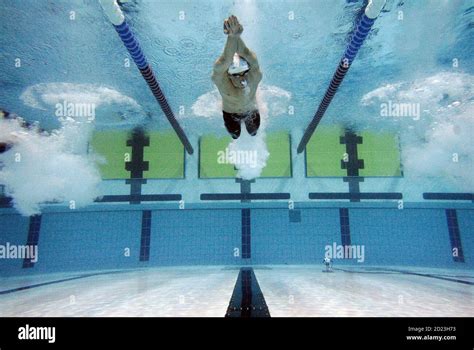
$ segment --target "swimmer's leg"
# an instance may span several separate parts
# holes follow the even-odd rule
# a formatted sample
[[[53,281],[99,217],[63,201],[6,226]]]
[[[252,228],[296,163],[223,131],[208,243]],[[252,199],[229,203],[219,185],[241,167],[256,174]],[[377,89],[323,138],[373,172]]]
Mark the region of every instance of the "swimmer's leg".
[[[241,125],[240,120],[239,120],[235,118],[229,113],[224,112],[223,116],[226,128],[229,133],[232,137],[234,139],[235,139],[239,138],[241,131]]]
[[[254,111],[250,116],[246,118],[245,122],[246,128],[248,132],[251,136],[255,136],[260,126],[260,115],[258,111]]]

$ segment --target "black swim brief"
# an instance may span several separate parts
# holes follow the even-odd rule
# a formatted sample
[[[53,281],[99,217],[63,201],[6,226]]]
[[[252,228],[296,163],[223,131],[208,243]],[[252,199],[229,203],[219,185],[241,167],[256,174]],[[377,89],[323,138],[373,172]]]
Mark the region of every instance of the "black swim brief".
[[[244,121],[248,132],[251,136],[255,136],[260,125],[260,115],[257,109],[246,113],[230,113],[223,111],[223,116],[226,128],[228,132],[229,132],[233,139],[237,139],[240,135],[241,131],[241,122]]]

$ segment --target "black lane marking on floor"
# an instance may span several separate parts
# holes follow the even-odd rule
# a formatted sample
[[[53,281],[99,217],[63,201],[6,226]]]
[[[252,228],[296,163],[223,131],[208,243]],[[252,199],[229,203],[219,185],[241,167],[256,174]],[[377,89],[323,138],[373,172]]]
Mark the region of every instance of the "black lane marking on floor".
[[[341,168],[346,169],[347,173],[347,177],[343,177],[343,181],[348,183],[349,187],[349,193],[354,194],[360,193],[360,188],[359,183],[364,181],[364,178],[359,176],[359,169],[364,169],[364,161],[358,158],[358,154],[357,145],[363,143],[363,139],[361,136],[357,136],[354,132],[350,130],[346,130],[345,135],[340,137],[340,144],[345,144],[348,157],[347,161],[341,160]],[[351,202],[358,202],[361,200],[356,196],[349,198]]]
[[[472,193],[423,193],[423,198],[426,200],[464,200],[473,201],[474,203],[474,194]]]
[[[253,183],[256,181],[254,180],[244,180],[240,178],[236,178],[236,182],[239,183],[240,183],[240,190],[242,195],[250,194],[251,192],[251,183]],[[247,198],[243,199],[242,197],[241,202],[251,202],[251,200]]]
[[[449,235],[451,247],[451,253],[455,262],[460,262],[465,263],[462,244],[461,240],[460,231],[457,218],[457,213],[455,209],[446,209],[446,215]]]
[[[279,200],[290,199],[290,193],[251,193],[247,194],[235,193],[205,193],[200,195],[200,200]]]
[[[130,179],[126,179],[126,184],[130,184],[130,204],[140,204],[140,199],[142,184],[146,184],[147,180],[143,178],[143,172],[149,170],[149,165],[148,161],[144,161],[144,148],[150,145],[149,137],[145,134],[144,130],[140,128],[137,128],[132,131],[131,139],[127,140],[126,145],[131,147],[132,152],[131,161],[125,163],[125,169],[130,172]]]
[[[402,193],[393,192],[381,193],[376,192],[370,193],[371,192],[359,193],[332,192],[322,192],[318,193],[312,192],[309,195],[309,199],[320,199],[325,200],[330,199],[357,199],[358,202],[361,199],[373,199],[377,200],[394,199],[402,199],[403,197]],[[350,200],[355,201],[357,200]]]
[[[349,216],[349,212],[348,208],[340,208],[339,210],[340,220],[341,242],[341,244],[344,248],[351,245],[350,227]],[[349,253],[350,252],[345,249],[344,250],[344,254],[345,254],[344,258],[348,259],[352,257],[350,257],[345,255]]]
[[[0,295],[9,294],[30,289],[36,288],[49,285],[61,283],[74,280],[86,278],[95,276],[106,275],[116,274],[129,272],[131,271],[111,271],[113,272],[94,273],[77,276],[63,279],[57,280],[41,283],[25,286],[15,288],[7,290],[0,291]]]
[[[241,268],[235,286],[225,317],[241,317],[245,318],[254,317],[270,317],[270,314],[262,292],[252,268]]]
[[[338,268],[334,268],[333,266],[333,270],[344,271],[342,272],[353,273],[368,274],[372,273],[373,274],[388,274],[386,273],[391,274],[397,273],[405,275],[411,275],[424,277],[437,279],[447,281],[463,284],[472,285],[474,285],[474,282],[467,281],[458,279],[452,278],[443,277],[438,275],[418,273],[409,271],[401,270],[388,269],[379,271],[372,272],[368,271],[354,271]]]
[[[150,210],[144,210],[142,213],[142,224],[141,231],[140,250],[140,254],[139,261],[149,261],[150,246],[151,232],[151,224],[152,214]]]
[[[106,195],[102,197],[96,199],[95,202],[126,202],[137,201],[141,202],[150,201],[179,201],[182,199],[182,195],[178,194],[151,194],[147,195],[140,195],[136,196],[124,195]]]
[[[41,221],[42,215],[34,215],[30,217],[28,234],[26,246],[30,252],[34,251],[38,251],[37,247],[38,245],[39,237],[41,226]],[[33,262],[31,258],[27,258],[25,257],[23,261],[23,268],[33,268],[35,263]],[[39,257],[34,257],[37,258]]]
[[[242,209],[241,214],[242,218],[241,223],[242,227],[241,228],[241,243],[242,259],[251,259],[251,213],[250,209]]]

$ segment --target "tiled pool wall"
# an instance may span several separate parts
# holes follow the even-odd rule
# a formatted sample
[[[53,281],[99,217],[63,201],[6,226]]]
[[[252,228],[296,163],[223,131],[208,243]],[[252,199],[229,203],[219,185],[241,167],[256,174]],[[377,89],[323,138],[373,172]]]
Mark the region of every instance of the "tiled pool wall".
[[[11,258],[0,258],[0,274],[4,276],[40,273],[181,265],[322,264],[326,245],[351,245],[363,252],[363,262],[356,259],[334,259],[334,265],[400,265],[447,268],[474,268],[474,209],[420,208],[368,208],[339,206],[326,208],[305,208],[290,210],[286,208],[236,208],[121,210],[58,212],[45,212],[39,217],[26,217],[8,212],[0,213],[0,246],[38,244],[38,261],[34,263],[28,260]],[[457,248],[458,254],[453,255],[453,247]]]

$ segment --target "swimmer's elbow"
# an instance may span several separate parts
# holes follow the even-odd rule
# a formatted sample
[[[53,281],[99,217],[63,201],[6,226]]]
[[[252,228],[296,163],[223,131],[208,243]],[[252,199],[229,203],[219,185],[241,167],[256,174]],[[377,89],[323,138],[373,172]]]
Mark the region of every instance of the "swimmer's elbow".
[[[254,66],[258,67],[259,63],[258,64],[258,59],[255,53],[252,51],[248,49],[246,49],[243,55],[244,58],[246,59],[250,66]]]
[[[220,80],[221,76],[222,75],[214,70],[212,75],[211,76],[211,80],[217,85]]]
[[[215,61],[213,68],[213,74],[218,75],[222,74],[227,70],[231,63],[223,57],[221,56],[220,58]]]
[[[252,71],[252,75],[257,84],[262,80],[263,75],[258,66],[256,67],[250,68],[254,71]]]

